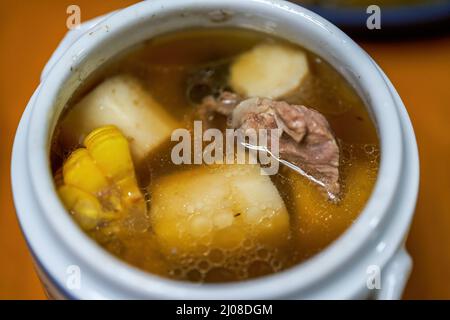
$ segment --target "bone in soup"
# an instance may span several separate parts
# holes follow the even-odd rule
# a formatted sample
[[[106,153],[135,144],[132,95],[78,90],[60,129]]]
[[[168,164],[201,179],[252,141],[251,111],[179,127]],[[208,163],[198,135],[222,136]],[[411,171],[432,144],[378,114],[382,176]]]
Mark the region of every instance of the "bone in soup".
[[[241,29],[193,29],[155,37],[122,54],[97,71],[85,81],[69,101],[56,126],[50,155],[57,191],[69,213],[84,231],[102,247],[117,257],[148,272],[173,279],[200,282],[223,282],[243,280],[277,272],[298,264],[319,252],[337,238],[351,225],[363,208],[375,183],[379,162],[379,144],[375,128],[360,97],[345,79],[322,58],[297,45],[262,33]],[[278,171],[271,175],[262,175],[263,163],[229,164],[223,161],[207,164],[178,164],[173,161],[173,149],[180,142],[170,138],[175,129],[184,128],[193,133],[195,120],[201,121],[203,130],[215,128],[222,132],[228,129],[251,130],[276,130],[279,153],[273,156],[279,163]]]

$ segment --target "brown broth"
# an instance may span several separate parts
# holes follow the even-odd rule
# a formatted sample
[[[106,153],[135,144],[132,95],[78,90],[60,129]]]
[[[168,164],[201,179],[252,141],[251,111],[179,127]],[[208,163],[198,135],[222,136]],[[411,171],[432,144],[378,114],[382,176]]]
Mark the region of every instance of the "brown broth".
[[[170,260],[162,251],[150,227],[143,231],[136,231],[118,224],[104,225],[89,233],[100,245],[114,255],[131,264],[152,273],[175,279],[205,282],[218,282],[243,280],[279,271],[299,263],[319,252],[341,235],[354,221],[363,208],[371,192],[376,179],[379,162],[379,145],[376,131],[362,101],[355,91],[336,70],[314,53],[308,52],[308,59],[311,73],[297,93],[288,99],[292,103],[303,104],[324,114],[328,120],[338,139],[341,149],[340,180],[343,188],[341,201],[337,204],[329,201],[317,187],[303,177],[285,167],[271,178],[285,203],[290,216],[290,239],[286,246],[274,249],[244,245],[236,251],[206,250],[201,256],[185,256]],[[163,35],[147,41],[125,54],[92,76],[67,105],[68,109],[104,78],[119,73],[128,73],[140,79],[152,96],[186,127],[190,127],[195,115],[194,109],[186,97],[186,83],[192,69],[214,62],[231,60],[239,54],[262,42],[284,42],[261,33],[239,29],[197,29]],[[175,166],[169,158],[173,143],[168,140],[149,155],[147,165],[139,169],[137,173],[143,191],[147,192],[160,178],[179,170],[191,170],[193,166]],[[60,168],[65,158],[78,145],[68,149],[61,146],[56,129],[51,157],[54,172]],[[151,206],[151,194],[147,194]],[[225,121],[219,117],[218,122]]]

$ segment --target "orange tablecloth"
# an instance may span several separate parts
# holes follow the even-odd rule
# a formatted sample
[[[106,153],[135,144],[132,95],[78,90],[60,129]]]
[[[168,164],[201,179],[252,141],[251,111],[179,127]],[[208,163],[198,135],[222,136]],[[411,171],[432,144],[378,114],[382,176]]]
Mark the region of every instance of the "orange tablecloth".
[[[418,206],[407,246],[414,259],[414,269],[405,294],[405,298],[450,298],[450,200],[446,198],[450,192],[450,137],[447,132],[450,126],[450,35],[442,38],[394,43],[362,43],[362,45],[383,68],[398,90],[406,105],[414,126],[418,141],[421,160],[421,184]],[[38,83],[40,73],[45,63],[66,31],[66,7],[74,2],[81,7],[82,21],[135,2],[131,0],[88,1],[84,0],[71,1],[65,0],[15,1],[0,1],[0,178],[0,298],[45,298],[34,270],[14,213],[10,184],[10,157],[13,138],[19,119],[28,100]]]

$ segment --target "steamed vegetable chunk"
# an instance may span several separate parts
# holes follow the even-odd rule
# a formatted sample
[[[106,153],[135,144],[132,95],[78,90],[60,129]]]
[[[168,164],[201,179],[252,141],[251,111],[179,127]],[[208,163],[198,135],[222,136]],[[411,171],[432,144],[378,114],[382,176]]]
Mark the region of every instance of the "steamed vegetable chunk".
[[[96,227],[99,221],[108,220],[113,217],[110,213],[104,211],[98,199],[93,195],[83,190],[71,185],[63,185],[58,189],[58,193],[66,208],[70,212],[71,212],[75,219],[84,230],[90,230]]]
[[[265,97],[275,99],[282,97],[292,92],[299,87],[302,82],[309,72],[308,62],[306,53],[300,49],[278,44],[272,44],[266,43],[257,46],[251,50],[238,57],[231,67],[230,74],[230,82],[233,89],[238,93],[245,97]]]
[[[205,250],[214,248],[223,249],[235,249],[243,245],[244,240],[271,247],[282,245],[287,240],[289,233],[289,217],[283,201],[269,177],[260,174],[260,167],[256,165],[217,165],[204,167],[179,173],[175,173],[156,181],[151,189],[152,199],[150,215],[155,234],[166,252],[182,254],[186,253],[201,254]]]
[[[141,162],[149,152],[170,136],[173,130],[178,127],[176,122],[153,98],[142,86],[138,80],[129,75],[120,75],[106,80],[98,86],[71,109],[61,124],[61,137],[64,145],[70,148],[79,144],[89,132],[101,126],[110,125],[116,125],[130,141],[130,145],[133,158],[136,162]]]

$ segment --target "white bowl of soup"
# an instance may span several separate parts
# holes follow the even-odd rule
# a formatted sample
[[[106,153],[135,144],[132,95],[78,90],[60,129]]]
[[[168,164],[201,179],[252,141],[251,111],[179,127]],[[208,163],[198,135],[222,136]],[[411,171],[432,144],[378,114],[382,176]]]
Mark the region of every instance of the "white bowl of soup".
[[[281,1],[178,1],[146,1],[86,23],[68,34],[45,68],[41,84],[32,97],[19,125],[13,150],[12,181],[17,215],[48,295],[55,298],[170,299],[231,299],[400,298],[413,262],[404,247],[417,196],[419,168],[416,141],[406,110],[391,83],[369,56],[348,37],[324,19],[299,6]],[[259,157],[252,163],[227,163],[224,157],[198,163],[174,161],[173,151],[179,141],[173,137],[177,128],[194,135],[196,121],[219,136],[229,130],[274,130],[277,134],[278,153],[269,153],[276,161],[278,171],[263,175],[266,164]],[[243,154],[250,155],[249,142]],[[237,159],[234,147],[230,157]]]

